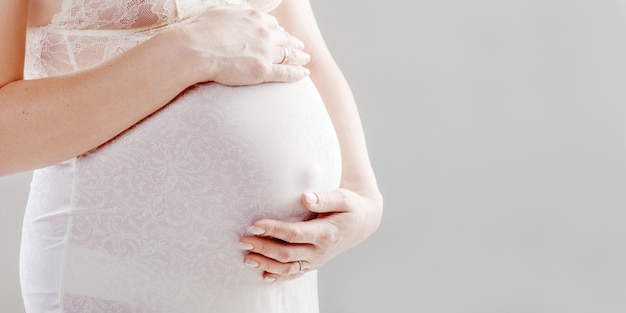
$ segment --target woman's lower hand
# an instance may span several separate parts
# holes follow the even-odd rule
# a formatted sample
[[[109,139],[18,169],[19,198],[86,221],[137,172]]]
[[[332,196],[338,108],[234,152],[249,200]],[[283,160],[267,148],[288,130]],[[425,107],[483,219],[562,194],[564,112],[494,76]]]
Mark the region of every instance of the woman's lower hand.
[[[316,270],[333,258],[356,245],[368,237],[378,228],[382,215],[382,198],[378,195],[374,197],[367,197],[346,189],[339,189],[322,193],[303,193],[302,202],[307,209],[317,214],[316,218],[308,221],[292,223],[268,219],[255,222],[247,231],[252,235],[241,238],[239,245],[241,249],[249,251],[244,260],[245,264],[263,270],[263,278],[269,281],[284,281],[299,277],[308,271]]]
[[[191,22],[173,31],[180,31],[182,35],[177,43],[183,46],[188,65],[198,82],[212,81],[227,85],[249,85],[273,81],[278,82],[287,82],[300,80],[308,76],[309,72],[304,66],[309,62],[310,56],[303,51],[304,45],[301,41],[286,32],[272,15],[261,12],[245,5],[222,5],[211,7]]]

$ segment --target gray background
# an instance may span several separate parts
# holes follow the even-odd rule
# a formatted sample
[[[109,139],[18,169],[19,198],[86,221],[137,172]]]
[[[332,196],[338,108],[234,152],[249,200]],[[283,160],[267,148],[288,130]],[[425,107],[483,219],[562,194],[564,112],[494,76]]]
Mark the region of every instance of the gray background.
[[[500,312],[626,312],[626,153],[626,8],[621,1],[595,0],[424,0],[401,1],[313,0],[319,21],[330,47],[352,85],[361,109],[373,161],[386,201],[385,217],[380,230],[367,242],[334,260],[321,271],[320,293],[322,312],[384,312],[395,305],[402,312]],[[29,173],[0,178],[0,243],[6,253],[0,261],[0,311],[21,313],[17,267],[20,222],[25,202]]]

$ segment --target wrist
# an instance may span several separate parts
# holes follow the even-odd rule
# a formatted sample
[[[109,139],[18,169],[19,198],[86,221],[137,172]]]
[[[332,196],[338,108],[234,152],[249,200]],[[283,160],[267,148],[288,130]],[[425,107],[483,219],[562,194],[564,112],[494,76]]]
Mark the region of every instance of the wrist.
[[[187,25],[177,27],[157,35],[161,39],[166,42],[168,48],[164,49],[165,55],[164,61],[169,63],[175,68],[177,72],[182,74],[182,79],[186,86],[190,86],[194,84],[207,81],[207,75],[210,65],[203,61],[201,55],[203,52],[193,48],[194,46],[193,41],[194,39],[189,30]]]

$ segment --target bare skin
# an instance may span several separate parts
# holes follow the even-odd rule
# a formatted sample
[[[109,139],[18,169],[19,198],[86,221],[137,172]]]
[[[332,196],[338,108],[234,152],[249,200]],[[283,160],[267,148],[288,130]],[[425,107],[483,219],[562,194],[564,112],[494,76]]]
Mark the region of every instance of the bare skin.
[[[265,220],[254,222],[250,235],[240,239],[248,253],[244,261],[263,270],[264,277],[269,281],[289,280],[301,276],[303,272],[320,268],[323,264],[369,237],[378,228],[382,215],[382,200],[368,156],[363,132],[356,105],[348,84],[330,54],[319,31],[308,0],[286,0],[272,13],[274,17],[243,6],[220,6],[208,10],[190,24],[161,33],[150,40],[111,60],[90,69],[63,76],[25,81],[22,75],[29,0],[2,0],[0,4],[0,41],[11,45],[0,45],[0,170],[0,175],[29,170],[57,163],[90,150],[109,140],[160,108],[189,86],[199,82],[212,81],[229,85],[246,85],[274,81],[295,81],[310,75],[325,102],[339,138],[343,164],[340,189],[327,191],[309,191],[301,198],[306,208],[319,214],[316,219],[299,223]],[[284,58],[280,45],[288,48],[291,56],[289,64],[277,64]],[[31,23],[41,23],[42,17],[31,10]]]
[[[305,42],[306,50],[311,56],[311,61],[307,66],[311,72],[311,78],[322,96],[337,133],[341,149],[343,166],[340,188],[336,190],[324,191],[310,191],[302,195],[302,202],[307,209],[318,214],[317,218],[307,222],[293,223],[271,220],[256,221],[251,229],[252,236],[246,236],[241,239],[243,249],[251,252],[245,257],[245,263],[263,270],[265,279],[269,281],[282,281],[297,278],[307,271],[317,269],[336,256],[350,249],[370,236],[378,227],[382,217],[383,203],[369,159],[363,130],[354,98],[346,80],[333,59],[320,33],[309,0],[284,0],[280,7],[272,13],[286,30]],[[302,265],[302,272],[298,260]]]
[[[274,18],[244,6],[223,6],[210,9],[192,23],[160,34],[143,44],[99,66],[67,75],[36,80],[22,80],[28,0],[3,0],[0,4],[0,41],[12,43],[0,46],[0,142],[0,176],[54,164],[81,154],[109,140],[166,104],[187,87],[198,82],[213,81],[230,85],[246,85],[272,81],[296,81],[308,75],[308,71],[303,66],[309,58],[301,51],[302,43],[281,29]],[[291,63],[286,65],[276,64],[282,57],[282,50],[276,46],[287,46],[294,56]]]

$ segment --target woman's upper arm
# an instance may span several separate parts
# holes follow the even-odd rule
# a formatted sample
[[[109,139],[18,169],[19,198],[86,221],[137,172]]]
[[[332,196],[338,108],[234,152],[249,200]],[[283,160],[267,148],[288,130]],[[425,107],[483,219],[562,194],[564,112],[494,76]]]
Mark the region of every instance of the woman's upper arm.
[[[22,79],[23,75],[26,33],[29,0],[0,0],[0,87],[14,81]]]

